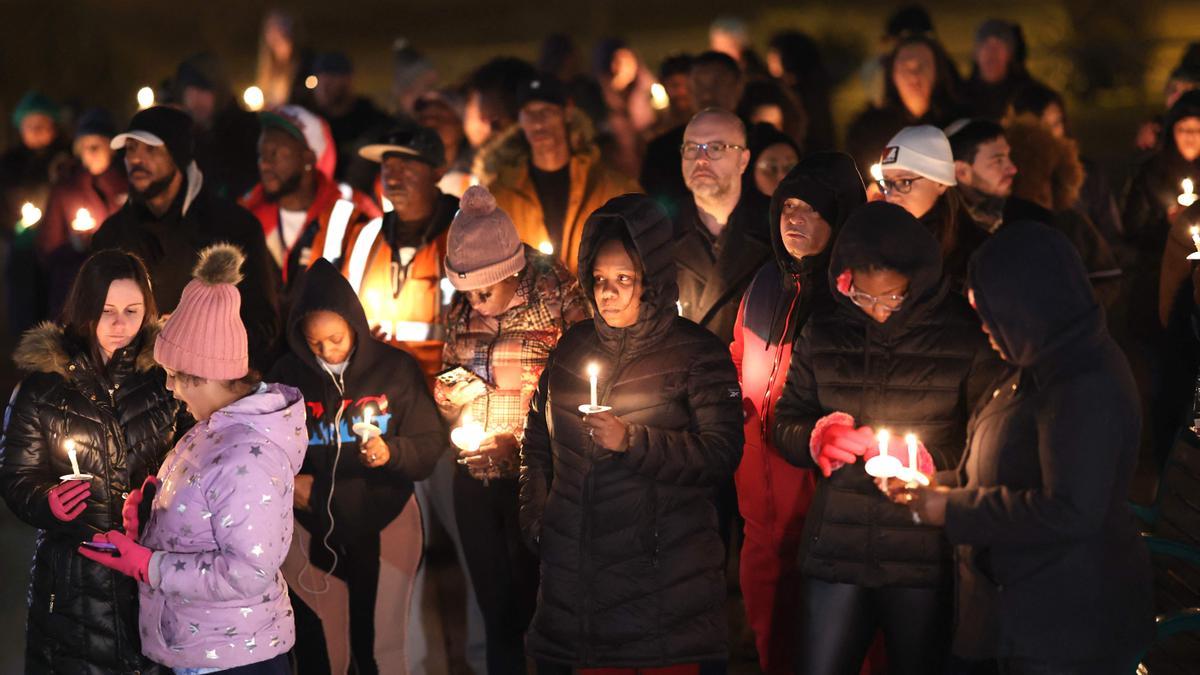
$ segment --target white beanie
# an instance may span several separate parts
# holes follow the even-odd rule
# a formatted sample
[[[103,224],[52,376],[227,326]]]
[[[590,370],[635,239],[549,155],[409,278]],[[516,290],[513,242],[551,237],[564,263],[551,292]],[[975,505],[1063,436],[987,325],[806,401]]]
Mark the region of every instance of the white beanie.
[[[880,158],[881,169],[906,169],[935,182],[950,186],[956,185],[955,170],[951,146],[945,134],[935,126],[923,125],[904,128],[888,142]]]

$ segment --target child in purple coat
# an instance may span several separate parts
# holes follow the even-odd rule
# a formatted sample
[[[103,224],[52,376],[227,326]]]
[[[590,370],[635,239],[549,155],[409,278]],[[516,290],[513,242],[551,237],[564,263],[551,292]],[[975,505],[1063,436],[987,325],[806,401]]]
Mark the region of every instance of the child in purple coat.
[[[292,535],[292,481],[302,462],[307,442],[304,402],[299,390],[282,385],[261,383],[248,369],[246,331],[239,317],[240,299],[237,287],[243,255],[233,246],[220,244],[204,251],[180,302],[163,329],[155,348],[155,357],[168,373],[167,385],[198,422],[178,443],[153,480],[157,488],[149,519],[139,534],[138,511],[146,486],[132,493],[123,508],[124,533],[116,530],[94,536],[93,542],[115,545],[119,555],[80,547],[81,554],[140,581],[140,629],[144,655],[183,674],[211,673],[270,674],[291,672],[286,654],[295,642],[294,619],[281,569]]]

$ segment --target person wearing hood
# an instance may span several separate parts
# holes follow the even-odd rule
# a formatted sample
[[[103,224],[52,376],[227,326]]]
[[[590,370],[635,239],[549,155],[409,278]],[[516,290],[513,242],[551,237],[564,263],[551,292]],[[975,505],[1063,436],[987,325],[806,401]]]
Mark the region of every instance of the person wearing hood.
[[[526,643],[541,672],[564,673],[573,668],[611,668],[630,673],[637,669],[673,667],[680,672],[724,672],[729,650],[725,613],[724,548],[720,539],[714,498],[717,487],[729,480],[739,460],[743,443],[741,397],[737,374],[724,345],[708,331],[677,314],[675,272],[669,217],[651,197],[629,194],[609,201],[589,218],[580,248],[579,279],[597,315],[564,334],[541,376],[525,426],[520,479],[521,529],[541,557],[541,589]]]
[[[82,113],[77,124],[73,147],[78,163],[52,186],[43,222],[37,229],[35,243],[38,259],[47,277],[47,299],[46,316],[58,316],[75,278],[83,262],[96,226],[118,210],[127,199],[129,187],[123,167],[116,161],[110,140],[117,134],[111,116],[104,109],[94,108]]]
[[[680,315],[708,329],[726,344],[730,343],[739,301],[755,273],[771,256],[768,216],[769,200],[755,188],[745,185],[742,177],[751,165],[745,126],[735,114],[717,109],[704,109],[686,127],[682,149],[682,172],[690,192],[688,201],[682,205],[674,223]]]
[[[323,158],[334,159],[336,154],[327,135],[327,123],[306,109],[293,104],[259,114],[262,131],[258,141],[258,162],[260,181],[239,203],[260,221],[267,246],[276,265],[281,271],[285,289],[298,288],[297,280],[317,257],[340,264],[344,254],[348,230],[361,221],[383,215],[370,197],[344,184],[338,184],[319,167]]]
[[[234,245],[218,244],[203,250],[178,306],[164,325],[154,347],[154,359],[166,370],[166,385],[197,422],[178,442],[152,479],[130,493],[123,510],[124,528],[95,534],[91,542],[111,550],[80,546],[77,553],[138,581],[142,652],[153,661],[181,672],[230,669],[249,674],[278,675],[290,672],[287,653],[295,643],[294,619],[287,588],[280,568],[291,542],[293,478],[303,462],[306,443],[304,399],[299,391],[286,385],[262,383],[249,366],[247,332],[239,317],[241,268],[245,256]],[[150,500],[148,521],[139,513],[142,500]]]
[[[801,610],[795,646],[796,672],[816,675],[857,672],[877,630],[883,630],[889,672],[908,675],[940,672],[946,659],[950,628],[950,550],[938,530],[913,520],[906,510],[890,503],[864,468],[866,461],[886,451],[904,456],[899,465],[927,476],[959,464],[969,412],[1002,368],[979,330],[978,319],[945,278],[936,238],[915,218],[897,205],[872,201],[856,209],[843,224],[831,254],[828,277],[835,308],[813,314],[795,340],[786,386],[776,406],[775,447],[793,465],[819,470],[816,492],[806,517],[799,555]],[[895,451],[906,446],[906,434],[914,434],[908,453]],[[879,440],[888,429],[894,441]]]
[[[193,119],[195,140],[194,159],[209,182],[209,186],[218,196],[235,201],[252,188],[258,180],[255,144],[260,132],[259,121],[254,113],[241,107],[236,97],[221,59],[213,52],[200,52],[179,63],[173,83],[175,98]]]
[[[26,634],[25,667],[27,673],[64,673],[161,672],[141,654],[138,629],[136,584],[74,554],[75,548],[93,533],[122,527],[122,493],[133,489],[156,472],[186,417],[165,387],[163,371],[156,367],[152,354],[160,326],[146,268],[134,254],[108,250],[86,260],[65,304],[62,324],[44,323],[24,335],[13,355],[16,366],[27,374],[14,392],[0,440],[0,492],[16,517],[39,530],[32,566]]]
[[[487,144],[476,159],[476,174],[494,195],[498,205],[515,223],[522,241],[544,252],[556,253],[573,272],[585,220],[596,209],[615,196],[640,191],[638,183],[605,165],[593,137],[594,131],[585,114],[568,101],[564,86],[550,76],[540,76],[522,83],[517,91],[518,123]]]
[[[894,500],[912,510],[915,520],[940,528],[957,550],[958,595],[954,654],[970,660],[996,659],[1004,673],[1125,673],[1134,671],[1137,658],[1150,643],[1154,630],[1150,561],[1127,501],[1138,453],[1140,422],[1135,384],[1127,360],[1105,328],[1102,309],[1093,298],[1081,260],[1063,235],[1032,221],[1008,225],[977,251],[969,271],[970,297],[994,350],[1014,368],[981,403],[972,417],[964,458],[955,469],[937,473],[931,486],[910,488],[892,480],[887,486]]]
[[[404,635],[403,626],[376,625],[377,603],[388,605],[382,616],[406,618],[410,593],[406,592],[421,556],[420,515],[401,516],[414,492],[414,482],[428,477],[447,446],[444,429],[418,363],[408,353],[373,338],[361,304],[347,281],[330,262],[319,258],[307,273],[290,312],[286,334],[290,350],[271,370],[266,380],[297,387],[306,399],[308,449],[296,481],[294,500],[297,532],[285,571],[292,591],[322,619],[313,626],[300,623],[312,614],[298,611],[301,672],[319,672],[331,666],[311,652],[325,641],[322,624],[330,636],[349,635],[349,660],[355,673],[389,672],[382,654],[395,651],[395,634]],[[340,580],[350,607],[330,607],[333,601],[319,596]],[[400,571],[381,571],[381,556],[409,565]],[[379,433],[359,431],[359,423],[374,424]],[[344,644],[327,650],[330,655],[346,652]],[[377,595],[381,583],[393,592]]]
[[[781,181],[799,161],[802,153],[798,144],[788,136],[771,124],[761,122],[751,125],[748,131],[748,148],[750,152],[750,167],[743,175],[743,190],[755,190],[764,197],[770,199]]]
[[[772,244],[776,259],[762,266],[742,298],[730,348],[743,393],[745,447],[735,475],[739,511],[745,522],[740,568],[740,584],[750,625],[755,632],[760,666],[765,674],[791,672],[793,635],[798,587],[795,563],[806,514],[815,485],[812,470],[791,467],[773,445],[774,408],[783,390],[792,355],[792,342],[814,311],[829,304],[827,281],[829,250],[849,212],[866,201],[863,185],[852,157],[843,153],[821,152],[809,155],[782,180],[772,199]]]
[[[450,228],[446,261],[447,277],[456,291],[448,312],[443,366],[447,372],[464,375],[452,384],[441,376],[435,383],[435,397],[448,424],[464,429],[477,425],[484,435],[477,448],[461,447],[453,481],[454,511],[466,569],[484,618],[487,637],[488,673],[525,673],[524,633],[533,611],[537,590],[537,560],[523,545],[518,519],[518,470],[526,417],[539,377],[562,334],[589,314],[578,282],[555,256],[544,254],[521,242],[516,228],[484,186],[473,186],[464,193],[460,210]]]
[[[112,149],[124,150],[124,162],[130,185],[130,198],[119,210],[103,222],[91,240],[91,251],[115,248],[133,252],[143,259],[151,275],[156,304],[165,315],[174,311],[189,280],[188,272],[204,247],[226,241],[240,247],[246,258],[240,283],[242,320],[250,339],[251,366],[263,373],[273,362],[279,330],[276,275],[258,223],[249,212],[212,191],[193,159],[192,119],[183,111],[158,105],[134,114],[127,131],[112,138]]]

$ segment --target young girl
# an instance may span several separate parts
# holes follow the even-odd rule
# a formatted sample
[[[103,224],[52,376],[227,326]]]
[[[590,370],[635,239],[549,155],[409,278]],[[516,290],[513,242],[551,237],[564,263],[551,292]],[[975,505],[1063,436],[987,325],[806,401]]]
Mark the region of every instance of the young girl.
[[[80,547],[79,553],[139,581],[142,647],[144,655],[185,675],[214,672],[269,674],[291,672],[286,653],[294,644],[294,623],[286,586],[279,568],[291,543],[293,478],[301,465],[307,440],[303,398],[295,388],[262,384],[248,366],[246,330],[239,316],[242,252],[229,244],[217,244],[203,251],[191,281],[159,337],[154,356],[167,372],[167,385],[197,421],[163,463],[149,521],[140,537],[137,514],[126,508],[126,530],[96,534],[94,543],[114,545],[119,555]],[[135,504],[142,500],[145,486],[129,496]]]
[[[137,626],[137,584],[74,555],[74,549],[93,532],[120,528],[121,496],[157,470],[175,437],[179,403],[173,400],[152,354],[159,326],[146,268],[135,255],[111,250],[98,253],[84,263],[68,297],[60,324],[46,323],[26,333],[13,355],[17,366],[29,374],[18,387],[8,414],[0,455],[0,492],[18,518],[39,529],[30,589],[25,661],[27,672],[154,672],[153,667],[141,654]],[[67,449],[75,450],[79,471],[91,477],[61,481],[60,476],[75,472]],[[87,640],[80,637],[87,625]]]

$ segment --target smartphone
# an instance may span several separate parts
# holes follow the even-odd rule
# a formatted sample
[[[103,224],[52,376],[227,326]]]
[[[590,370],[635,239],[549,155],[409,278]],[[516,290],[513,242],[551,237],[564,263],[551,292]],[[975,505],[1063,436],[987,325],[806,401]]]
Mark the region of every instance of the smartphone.
[[[152,482],[148,482],[143,485],[142,492],[142,499],[138,508],[138,533],[139,538],[144,533],[151,516],[153,504],[157,490],[157,484]]]
[[[81,546],[96,551],[118,555],[119,551],[118,547],[114,544],[106,542],[101,542],[86,541],[81,542]]]
[[[436,379],[446,386],[451,387],[460,382],[467,381],[478,378],[472,372],[461,366],[455,366],[437,374]]]

